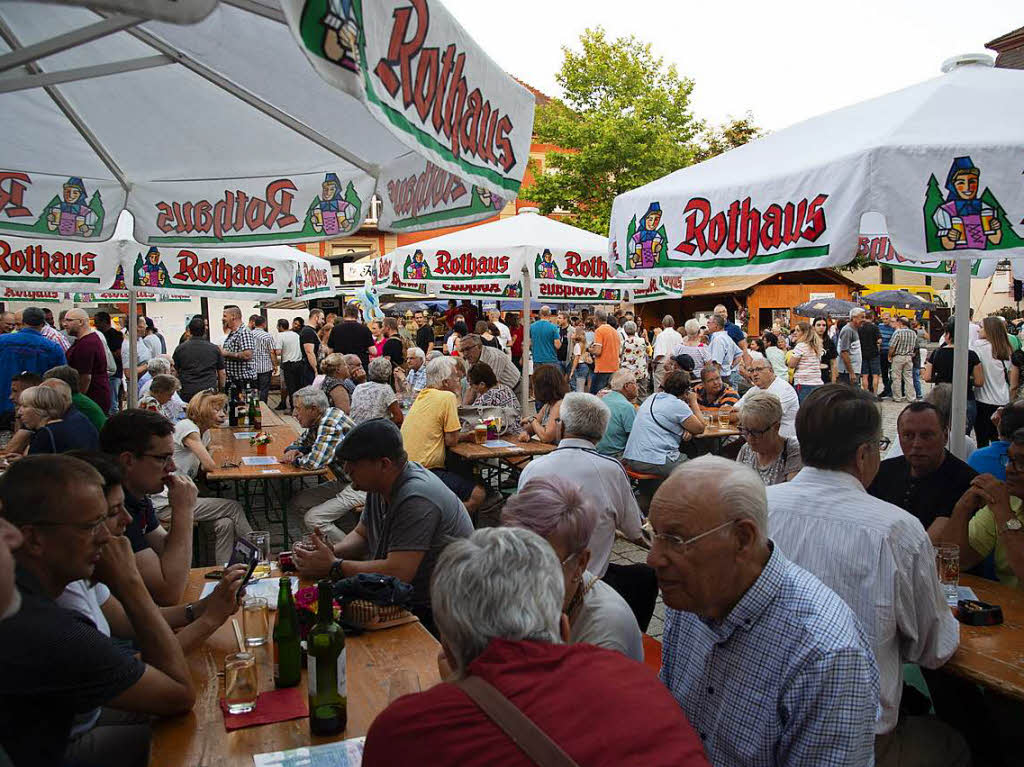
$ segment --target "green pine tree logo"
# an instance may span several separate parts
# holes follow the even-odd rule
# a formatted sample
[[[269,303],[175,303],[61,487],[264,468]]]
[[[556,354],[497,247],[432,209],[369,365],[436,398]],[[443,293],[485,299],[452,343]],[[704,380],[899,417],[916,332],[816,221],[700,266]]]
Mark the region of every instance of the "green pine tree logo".
[[[950,253],[942,244],[938,232],[938,226],[934,219],[935,213],[946,201],[936,176],[931,174],[927,185],[925,201],[923,209],[926,253]],[[985,249],[994,250],[1024,247],[1024,240],[1014,229],[1005,210],[988,187],[985,187],[979,198],[983,205],[994,210],[1002,231],[1002,238],[998,244],[988,243]]]
[[[542,279],[561,279],[560,271],[554,258],[548,249],[542,253],[538,253],[535,258],[534,273],[535,278]],[[544,253],[546,253],[550,260],[546,260]]]

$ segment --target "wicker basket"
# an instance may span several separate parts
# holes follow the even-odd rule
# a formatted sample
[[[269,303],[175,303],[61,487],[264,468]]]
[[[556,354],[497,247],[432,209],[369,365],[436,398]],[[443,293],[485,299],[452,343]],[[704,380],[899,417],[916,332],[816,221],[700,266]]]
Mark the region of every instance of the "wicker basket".
[[[417,621],[417,617],[403,608],[396,606],[379,606],[365,600],[355,600],[344,605],[343,616],[346,621],[365,630],[378,630]]]

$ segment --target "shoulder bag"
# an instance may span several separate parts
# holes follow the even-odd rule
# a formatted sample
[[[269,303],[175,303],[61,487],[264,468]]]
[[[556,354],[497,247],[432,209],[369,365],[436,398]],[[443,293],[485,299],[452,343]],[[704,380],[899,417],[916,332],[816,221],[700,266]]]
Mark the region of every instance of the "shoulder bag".
[[[497,689],[478,676],[470,676],[453,683],[460,689],[522,750],[525,755],[539,767],[580,767],[571,757],[512,702]]]

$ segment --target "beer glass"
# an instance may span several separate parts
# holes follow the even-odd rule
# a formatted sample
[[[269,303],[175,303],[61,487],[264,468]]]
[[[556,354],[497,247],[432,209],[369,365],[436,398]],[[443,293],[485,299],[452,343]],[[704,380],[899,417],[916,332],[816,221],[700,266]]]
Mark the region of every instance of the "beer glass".
[[[254,656],[249,653],[237,653],[226,656],[225,661],[225,700],[229,713],[234,714],[248,713],[255,710],[258,692],[258,679]]]
[[[951,222],[951,228],[959,233],[959,237],[957,240],[957,244],[965,242],[966,236],[964,221],[961,217],[952,217]]]
[[[253,574],[253,579],[259,579],[269,577],[271,572],[271,556],[270,531],[253,531],[247,534],[247,538],[257,549],[259,553],[259,557],[258,562]]]
[[[730,425],[729,420],[732,410],[731,406],[726,405],[721,407],[718,412],[719,427],[724,428],[728,428]]]
[[[954,544],[939,544],[934,546],[937,572],[940,583],[948,604],[955,605],[958,597],[958,588],[960,568],[959,557],[959,546]]]
[[[983,231],[985,235],[991,235],[995,233],[995,231],[992,227],[992,222],[995,217],[995,212],[992,208],[986,207],[981,207],[981,220]]]
[[[269,608],[267,599],[260,597],[250,597],[244,599],[242,603],[244,632],[246,645],[253,647],[266,644],[269,632]]]

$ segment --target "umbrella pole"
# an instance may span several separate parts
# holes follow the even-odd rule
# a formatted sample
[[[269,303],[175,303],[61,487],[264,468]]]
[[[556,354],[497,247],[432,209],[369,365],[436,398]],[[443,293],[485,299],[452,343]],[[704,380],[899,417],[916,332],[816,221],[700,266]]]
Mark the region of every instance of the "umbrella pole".
[[[128,320],[129,342],[129,357],[130,367],[128,379],[127,406],[134,409],[137,405],[138,389],[138,377],[136,361],[138,340],[137,335],[137,294],[133,288],[129,288],[129,316]]]
[[[521,411],[524,417],[527,415],[527,406],[529,402],[529,376],[527,372],[529,368],[530,352],[530,317],[532,282],[528,268],[524,267],[522,271],[522,285],[523,289],[522,308],[523,342],[522,367],[522,372],[520,384],[520,391]]]
[[[951,422],[951,452],[963,460],[967,458],[965,445],[967,386],[967,377],[959,375],[959,371],[967,369],[969,348],[969,323],[971,292],[970,261],[957,261],[955,304],[954,365]]]

